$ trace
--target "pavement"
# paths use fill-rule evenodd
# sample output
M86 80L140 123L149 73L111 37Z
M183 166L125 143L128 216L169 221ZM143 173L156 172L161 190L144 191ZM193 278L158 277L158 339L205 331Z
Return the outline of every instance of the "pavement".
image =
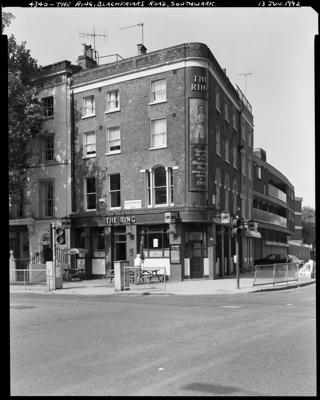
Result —
M10 285L10 293L41 293L49 295L82 295L87 296L124 295L205 295L234 294L290 289L316 283L316 279L304 276L299 276L298 281L294 281L278 283L274 285L265 279L256 281L257 284L253 286L254 280L254 273L242 273L240 276L238 289L235 275L213 280L209 279L191 279L175 282L167 281L164 288L164 283L153 286L149 285L139 285L135 286L134 290L116 291L113 284L110 284L110 279L105 278L75 281L63 281L62 288L50 291L46 285Z

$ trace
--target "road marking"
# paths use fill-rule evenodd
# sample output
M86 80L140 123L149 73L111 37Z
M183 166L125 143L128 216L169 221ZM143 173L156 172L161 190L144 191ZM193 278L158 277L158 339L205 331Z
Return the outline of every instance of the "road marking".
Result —
M228 306L219 306L219 308L240 308L243 306L237 306L233 305L235 306L231 305L226 305Z

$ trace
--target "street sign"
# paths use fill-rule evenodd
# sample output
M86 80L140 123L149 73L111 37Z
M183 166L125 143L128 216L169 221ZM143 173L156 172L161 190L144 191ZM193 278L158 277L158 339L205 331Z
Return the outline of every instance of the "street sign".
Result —
M224 212L222 212L221 215L221 224L230 224L230 213Z

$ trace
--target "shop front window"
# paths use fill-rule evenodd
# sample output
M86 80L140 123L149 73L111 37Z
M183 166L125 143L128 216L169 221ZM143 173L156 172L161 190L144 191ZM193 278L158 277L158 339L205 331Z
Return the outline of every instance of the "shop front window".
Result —
M138 246L137 251L140 252L140 247L141 241L143 244L144 257L156 258L159 257L169 257L169 238L167 233L168 225L156 225L152 226L138 227Z

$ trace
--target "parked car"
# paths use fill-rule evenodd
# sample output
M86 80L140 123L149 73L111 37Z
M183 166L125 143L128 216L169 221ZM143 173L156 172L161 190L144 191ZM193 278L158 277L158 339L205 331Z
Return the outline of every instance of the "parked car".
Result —
M278 254L270 254L260 259L255 260L254 265L264 265L282 263L294 263L299 264L300 267L304 264L304 261L299 259L295 256L294 255Z

